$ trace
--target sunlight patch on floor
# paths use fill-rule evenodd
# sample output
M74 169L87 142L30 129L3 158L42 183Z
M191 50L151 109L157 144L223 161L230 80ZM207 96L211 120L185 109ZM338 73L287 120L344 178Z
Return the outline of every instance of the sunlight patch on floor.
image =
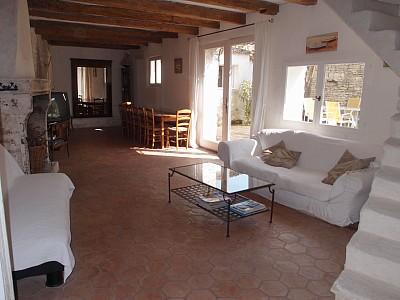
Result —
M172 157L189 158L208 159L217 160L219 159L216 153L211 152L200 149L188 149L182 148L176 151L176 148L158 149L143 148L137 147L133 147L129 149L136 151L139 155L157 156Z

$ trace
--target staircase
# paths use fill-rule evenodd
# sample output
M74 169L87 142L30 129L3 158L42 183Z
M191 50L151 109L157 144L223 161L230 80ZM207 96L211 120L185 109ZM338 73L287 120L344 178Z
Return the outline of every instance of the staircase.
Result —
M375 177L369 198L361 212L359 228L347 246L345 269L336 281L332 289L338 299L344 300L357 299L383 300L400 299L400 101L398 107L399 112L391 118L391 133L392 137L385 142L382 166ZM400 0L324 0L354 32L359 35L370 48L389 65L396 74L400 77Z

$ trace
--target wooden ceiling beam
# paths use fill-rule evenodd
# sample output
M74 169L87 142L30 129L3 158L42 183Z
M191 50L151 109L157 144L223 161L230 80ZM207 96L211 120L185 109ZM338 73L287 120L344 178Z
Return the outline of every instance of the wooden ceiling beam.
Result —
M279 11L279 5L275 3L268 2L259 0L189 0L192 2L203 4L207 4L219 6L229 8L235 9L247 12L263 11L263 13L271 15L276 15Z
M83 37L90 37L95 36L107 38L111 38L118 37L126 39L142 40L148 42L160 43L163 38L178 38L178 33L159 32L155 32L136 29L129 29L116 27L102 26L97 26L82 24L63 22L44 20L31 20L31 26L35 28L39 32L52 32L56 34L68 33L72 35Z
M291 3L293 3L303 5L316 5L318 2L318 0L284 0Z
M30 9L29 11L31 16L37 17L41 17L56 20L64 20L74 22L81 22L93 24L104 25L106 26L109 25L127 28L150 30L170 32L177 33L182 33L192 35L198 35L199 31L198 27L185 26L181 25L167 24L141 20L133 20L129 19L119 18L100 16L89 15L75 14L69 14L54 12L38 9Z
M156 13L164 13L172 16L187 17L201 19L205 19L228 22L242 25L246 23L246 15L243 13L235 12L219 9L210 8L201 6L158 0L79 0L79 2L117 8Z
M70 33L56 34L52 32L41 31L37 33L42 36L42 38L48 41L58 42L81 43L88 43L105 45L124 46L136 46L147 45L147 43L142 40L126 39L118 37L110 38L104 38L96 36L82 38L84 37L68 34Z
M188 26L220 29L220 22L215 21L173 16L159 13L138 11L126 9L107 7L95 5L88 5L77 3L73 3L56 0L28 0L29 8L32 9L38 9L52 12L77 14L82 15L93 15L138 20L150 22L155 22Z
M141 47L139 46L119 45L114 45L98 43L86 42L80 42L82 41L76 42L58 41L52 40L48 40L49 45L57 46L78 47L98 48L109 49L125 50L138 49Z

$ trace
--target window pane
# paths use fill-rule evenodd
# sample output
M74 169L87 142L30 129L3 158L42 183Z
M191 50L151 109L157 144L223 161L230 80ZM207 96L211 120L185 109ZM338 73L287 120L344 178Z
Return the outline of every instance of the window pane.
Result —
M325 66L324 95L324 101L321 112L321 124L354 128L358 128L360 108L363 87L365 64L363 63L353 63L351 64L329 64Z
M155 62L156 61L152 60L150 62L150 84L154 84L156 83L155 80L156 77L155 72Z
M159 60L156 60L156 82L157 84L161 84L162 73L161 66L161 59L157 59Z
M286 88L285 99L284 112L283 116L284 120L309 122L313 122L314 118L314 112L316 92L317 76L318 67L314 64L309 66L298 66L288 67L287 72Z

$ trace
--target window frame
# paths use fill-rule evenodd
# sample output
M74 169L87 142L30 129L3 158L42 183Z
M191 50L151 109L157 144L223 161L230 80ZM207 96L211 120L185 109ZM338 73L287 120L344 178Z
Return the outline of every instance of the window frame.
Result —
M154 57L150 57L148 60L148 85L152 87L161 86L162 84L162 77L163 79L162 72L162 57L160 56L156 56ZM157 62L160 61L161 71L161 73L160 82L157 82L158 75L157 70ZM152 77L151 70L151 65L153 61L154 63L154 68L155 66L154 73L154 83L150 82L152 81L151 75Z
M350 59L334 59L336 60L322 61L304 61L293 63L286 63L284 66L284 71L283 102L281 106L280 117L281 126L303 130L312 129L322 129L327 128L333 130L357 131L361 129L362 125L359 121L357 128L325 124L321 124L322 109L325 99L324 91L326 76L325 68L327 65L338 64L364 64L364 73L363 84L359 117L362 116L364 99L368 70L368 63L363 59L358 60ZM297 121L284 119L284 113L286 101L286 97L288 69L291 67L309 66L314 65L318 67L316 90L317 97L320 96L320 100L315 99L314 112L314 118L313 122Z

